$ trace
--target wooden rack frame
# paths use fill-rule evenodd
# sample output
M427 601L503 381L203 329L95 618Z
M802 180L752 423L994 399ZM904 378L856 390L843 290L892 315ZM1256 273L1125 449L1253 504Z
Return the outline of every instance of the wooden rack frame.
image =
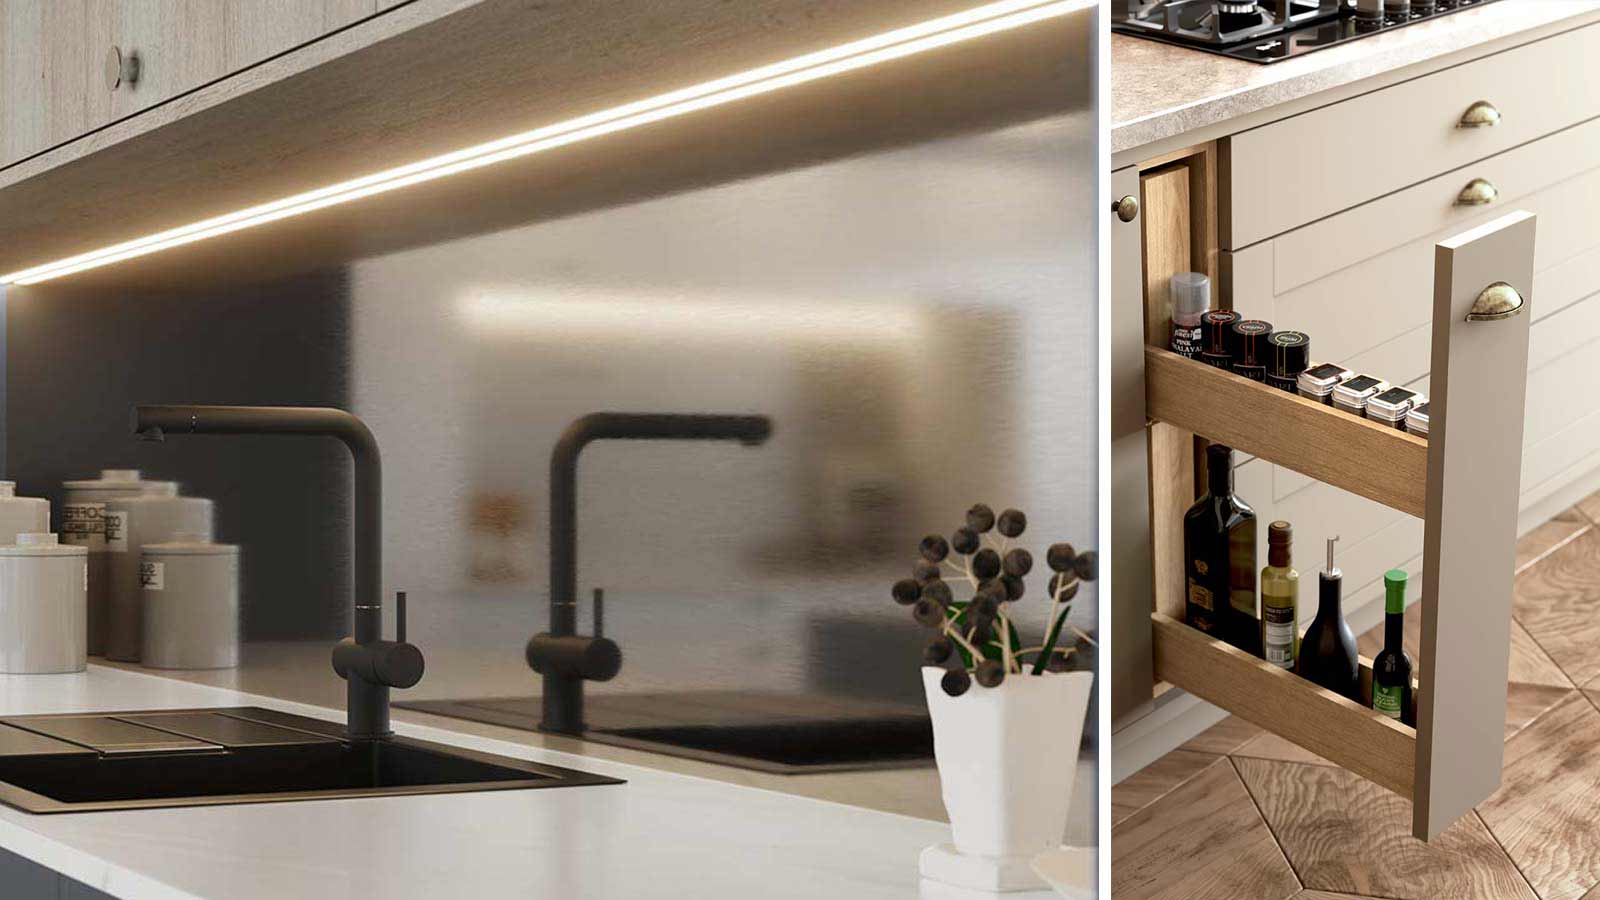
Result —
M1468 322L1465 315L1480 292L1492 282L1507 281L1531 304L1534 218L1516 212L1437 246L1430 438L1426 440L1150 346L1143 347L1142 371L1149 472L1150 641L1155 678L1188 691L1413 801L1413 834L1429 840L1496 790L1500 779L1529 314L1495 322ZM1425 520L1421 678L1415 687L1414 728L1390 720L1361 703L1334 694L1183 624L1182 517L1196 495L1194 436L1219 442ZM1182 226L1145 222L1146 344L1164 344L1162 260L1151 261L1150 234L1182 234ZM1363 691L1370 691L1370 662L1363 660ZM1147 200L1151 187L1160 172L1144 174ZM1143 215L1161 215L1161 209L1147 204Z

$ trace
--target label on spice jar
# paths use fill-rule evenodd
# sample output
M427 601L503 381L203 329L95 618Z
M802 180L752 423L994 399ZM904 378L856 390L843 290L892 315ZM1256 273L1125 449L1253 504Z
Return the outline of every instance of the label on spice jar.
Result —
M1174 323L1172 328L1171 347L1172 351L1187 358L1194 359L1199 355L1202 347L1201 335L1202 329L1198 323L1191 327L1184 326Z
M127 552L128 548L127 529L127 511L107 511L102 513L104 534L107 549L114 552Z
M104 542L104 503L66 503L62 509L62 524L60 534L60 543L99 548Z

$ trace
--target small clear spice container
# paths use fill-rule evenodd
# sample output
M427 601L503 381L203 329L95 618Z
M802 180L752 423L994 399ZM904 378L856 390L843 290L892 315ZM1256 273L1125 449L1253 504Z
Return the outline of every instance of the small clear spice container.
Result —
M1429 431L1429 401L1425 396L1419 395L1414 400L1413 405L1407 414L1405 423L1406 431L1426 439Z
M1350 370L1334 363L1321 363L1306 369L1296 377L1299 395L1315 400L1330 406L1332 393L1337 386L1355 375Z
M1405 429L1407 416L1419 394L1402 387L1392 387L1368 399L1366 406L1366 417L1401 431Z
M1369 400L1391 388L1390 384L1375 377L1367 375L1356 375L1333 388L1332 404L1335 408L1358 415L1364 415Z

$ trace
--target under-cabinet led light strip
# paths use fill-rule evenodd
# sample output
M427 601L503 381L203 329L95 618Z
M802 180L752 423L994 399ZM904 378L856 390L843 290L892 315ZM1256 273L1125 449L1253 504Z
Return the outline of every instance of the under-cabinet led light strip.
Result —
M1094 7L1097 0L1003 0L834 47L409 164L0 276L0 284L33 284L169 249L354 200L645 125L748 98Z

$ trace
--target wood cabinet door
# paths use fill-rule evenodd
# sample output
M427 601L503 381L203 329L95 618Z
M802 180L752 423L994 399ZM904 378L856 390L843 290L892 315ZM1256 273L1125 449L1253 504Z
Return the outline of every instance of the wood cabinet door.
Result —
M223 6L226 25L226 41L224 58L228 71L235 72L317 39L378 12L378 0L218 0L217 5Z
M101 0L0 0L0 166L10 165L79 136L110 117L110 99L102 84L102 67L96 51L103 52L110 24Z

